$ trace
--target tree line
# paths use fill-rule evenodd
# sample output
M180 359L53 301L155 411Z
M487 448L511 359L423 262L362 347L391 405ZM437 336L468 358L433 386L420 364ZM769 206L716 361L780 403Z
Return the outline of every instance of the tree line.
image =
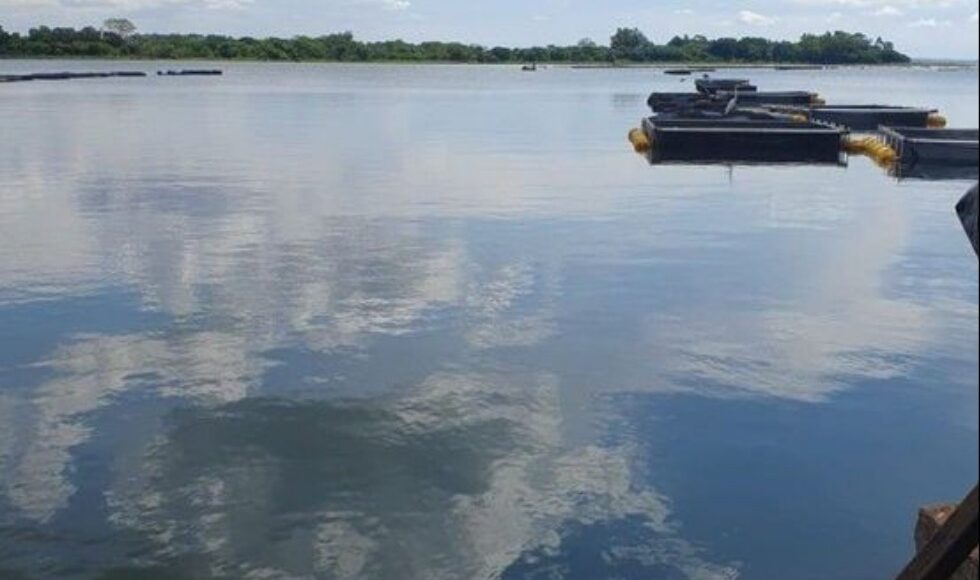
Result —
M878 38L873 40L861 33L829 32L821 35L805 34L798 42L772 40L756 37L708 39L702 35L675 37L663 45L652 42L638 29L620 28L605 46L586 38L571 46L543 46L526 48L490 47L454 42L431 42L411 43L400 40L372 42L359 41L349 32L312 37L299 35L291 39L236 37L218 35L176 34L137 34L135 25L124 19L111 19L101 27L70 28L38 26L24 35L6 32L0 25L0 57L76 57L174 59L208 59L286 61L509 63L593 63L718 62L840 64L888 64L909 62L909 57L897 51L892 43Z

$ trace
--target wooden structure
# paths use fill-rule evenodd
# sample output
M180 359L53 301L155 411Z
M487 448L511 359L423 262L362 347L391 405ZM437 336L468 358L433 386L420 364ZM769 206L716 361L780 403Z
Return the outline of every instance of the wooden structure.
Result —
M969 566L967 561L978 547L978 488L975 487L967 497L945 520L929 541L923 545L916 556L899 576L896 580L950 580L961 575L965 566ZM928 517L925 512L920 517ZM920 528L924 525L920 522Z

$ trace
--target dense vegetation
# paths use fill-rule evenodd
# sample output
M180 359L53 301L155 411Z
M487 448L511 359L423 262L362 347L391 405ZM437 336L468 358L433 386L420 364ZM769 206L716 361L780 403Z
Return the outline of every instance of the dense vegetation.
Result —
M607 62L758 62L836 64L876 64L909 62L909 58L895 50L892 43L877 39L873 41L864 35L840 32L803 36L798 42L776 41L753 37L708 39L703 36L677 37L662 45L652 42L638 29L619 29L605 47L586 38L573 46L552 46L525 48L487 47L451 42L426 42L414 44L398 40L379 42L358 42L350 32L314 37L298 36L291 39L269 38L235 38L217 35L135 34L135 26L123 19L112 19L99 29L90 26L83 29L36 27L24 35L6 32L0 26L0 57L80 57L178 59L247 59L251 60L368 62L379 61L491 63L550 62L602 63Z

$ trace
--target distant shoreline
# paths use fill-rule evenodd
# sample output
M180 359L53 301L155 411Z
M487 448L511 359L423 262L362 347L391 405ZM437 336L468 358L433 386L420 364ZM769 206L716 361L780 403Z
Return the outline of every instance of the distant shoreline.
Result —
M492 46L452 41L359 40L349 31L318 36L270 37L262 38L191 34L138 34L136 25L125 19L109 19L100 27L73 28L38 26L24 34L5 32L0 26L0 55L7 57L141 59L181 60L186 59L277 62L329 62L522 64L590 66L596 68L683 66L810 66L817 68L828 65L859 64L906 64L912 60L897 50L892 42L858 33L839 31L803 35L796 41L752 37L711 39L701 35L674 37L662 44L652 41L638 28L618 28L605 45L584 37L575 45L554 45L522 47Z
M790 71L807 71L843 69L900 68L934 68L967 69L980 67L977 61L943 60L930 59L905 63L860 63L826 64L757 62L701 62L613 63L540 61L536 63L539 68L570 68L580 70L648 70L690 69L693 74L699 74L703 68L722 69L768 69ZM352 61L330 60L293 60L200 58L164 58L109 56L5 56L0 56L0 62L109 62L132 63L144 62L165 63L187 62L241 64L273 64L286 65L307 64L311 65L322 64L353 66L455 66L520 67L520 63L451 62L436 60L417 61L395 60Z

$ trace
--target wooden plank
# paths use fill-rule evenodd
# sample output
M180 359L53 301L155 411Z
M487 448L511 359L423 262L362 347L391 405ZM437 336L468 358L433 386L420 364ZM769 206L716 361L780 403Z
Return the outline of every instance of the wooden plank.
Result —
M917 555L897 578L897 580L948 580L966 560L978 543L978 488L975 487L928 544Z

